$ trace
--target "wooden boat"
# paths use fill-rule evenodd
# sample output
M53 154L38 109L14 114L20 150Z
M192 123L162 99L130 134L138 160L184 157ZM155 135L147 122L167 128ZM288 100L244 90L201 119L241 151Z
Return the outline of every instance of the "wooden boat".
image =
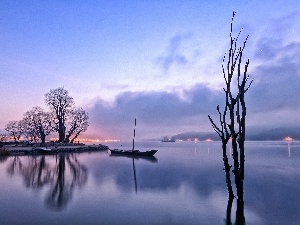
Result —
M143 151L135 150L125 150L113 149L115 150L110 150L110 153L113 155L118 155L135 156L154 156L154 155L158 150Z
M135 136L136 132L134 127L133 147L132 150L118 150L120 149L109 150L111 155L117 155L134 156L154 156L154 155L158 150L143 151L135 150ZM135 119L135 128L136 126L136 117Z

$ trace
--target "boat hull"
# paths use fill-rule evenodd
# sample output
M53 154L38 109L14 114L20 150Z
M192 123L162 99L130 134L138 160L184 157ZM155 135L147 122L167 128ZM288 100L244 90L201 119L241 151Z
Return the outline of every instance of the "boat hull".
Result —
M119 155L136 156L154 156L154 155L158 150L143 151L135 150L125 150L113 149L115 150L110 150L110 154L113 155Z

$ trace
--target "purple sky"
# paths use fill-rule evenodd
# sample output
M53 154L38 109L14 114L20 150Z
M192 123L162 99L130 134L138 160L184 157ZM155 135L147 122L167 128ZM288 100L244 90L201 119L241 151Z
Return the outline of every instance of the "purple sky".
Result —
M86 134L98 138L131 139L134 117L138 117L138 138L150 138L190 131L212 131L207 115L216 116L216 106L224 101L221 89L223 84L221 66L222 57L229 47L229 29L233 9L237 12L234 24L235 32L244 27L242 38L246 35L251 35L245 50L245 57L250 58L250 76L255 79L253 85L247 94L248 114L247 119L248 125L273 127L286 126L300 126L300 7L298 1L242 1L238 3L231 1L102 1L20 1L2 0L0 4L0 68L1 88L0 129L3 129L9 120L20 120L26 111L37 105L47 110L44 101L44 94L51 89L63 86L74 99L77 106L81 106L89 112L91 124Z

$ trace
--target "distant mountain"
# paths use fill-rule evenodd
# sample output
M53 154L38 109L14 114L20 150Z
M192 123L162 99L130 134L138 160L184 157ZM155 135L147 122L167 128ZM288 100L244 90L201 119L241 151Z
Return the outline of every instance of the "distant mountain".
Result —
M291 137L295 140L300 140L300 127L288 128L284 128L284 127L272 129L268 129L256 128L252 127L247 130L246 131L246 140L251 141L277 141L282 140L287 137ZM220 140L219 136L214 132L184 132L186 133L182 133L171 136L176 140L181 140L185 141L190 140L192 141L197 140L201 141L209 139L216 141Z
M186 133L182 133L172 136L175 140L181 140L185 141L190 140L192 141L197 140L201 141L209 139L214 140L219 140L219 136L214 132L184 132Z
M290 137L296 140L300 140L300 127L289 128L281 127L282 128L278 128L265 130L255 132L254 130L249 131L248 136L246 133L246 140L250 140L265 141L269 140L272 141L278 140L282 140L287 137Z

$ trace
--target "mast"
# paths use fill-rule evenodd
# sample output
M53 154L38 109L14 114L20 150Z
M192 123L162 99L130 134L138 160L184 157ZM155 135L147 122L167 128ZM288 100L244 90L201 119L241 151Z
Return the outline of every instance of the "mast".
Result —
M136 172L135 167L134 158L132 158L133 162L134 179L135 185L135 191L137 194L137 185ZM133 142L133 149L132 149L133 151L135 147L134 143L135 144L136 129L136 123L137 125L136 117L134 123L134 127Z
M131 150L134 150L135 146L135 138L136 130L135 132L136 125L137 121L136 123L136 117L135 119L134 131L133 142L133 149Z

